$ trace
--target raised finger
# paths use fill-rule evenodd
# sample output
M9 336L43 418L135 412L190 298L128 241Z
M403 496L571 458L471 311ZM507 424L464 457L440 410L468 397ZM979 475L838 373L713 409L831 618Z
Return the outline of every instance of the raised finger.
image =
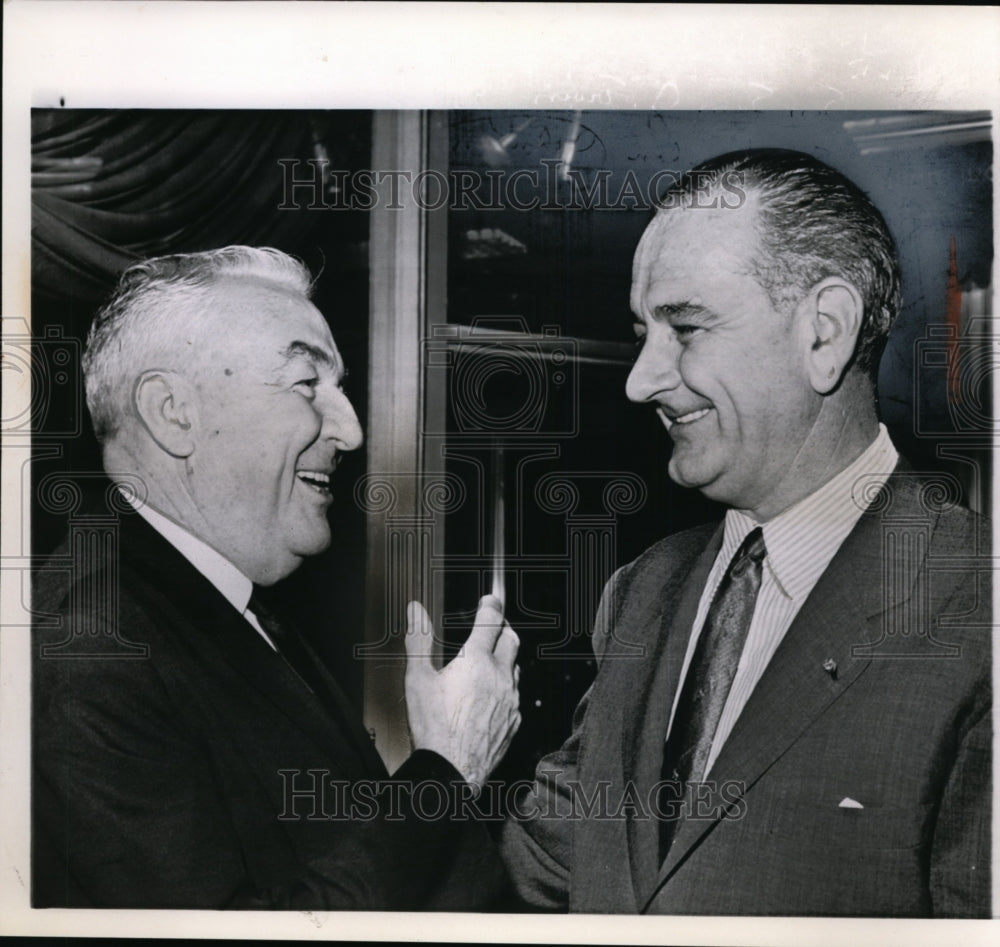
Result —
M405 637L405 646L408 663L411 667L422 667L433 668L434 636L432 623L422 604L416 601L411 601L407 607L407 629Z
M487 651L493 651L502 632L505 624L503 620L501 603L492 594L481 597L476 615L474 626L468 638L467 645Z
M510 625L505 622L498 640L494 648L494 653L498 661L505 667L513 667L519 647L519 638Z

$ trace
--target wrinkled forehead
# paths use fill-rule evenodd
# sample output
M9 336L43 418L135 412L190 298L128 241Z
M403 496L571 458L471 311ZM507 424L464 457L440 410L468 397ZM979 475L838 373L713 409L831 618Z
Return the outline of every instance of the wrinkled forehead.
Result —
M312 302L291 288L259 277L226 277L215 281L210 290L209 320L216 324L216 328L224 329L226 325L280 331L282 327L294 328L299 332L308 331L316 338L332 342L332 335L325 319Z
M759 241L758 217L756 202L752 198L738 208L722 207L717 208L685 207L660 210L647 227L638 244L633 261L630 303L634 313L641 314L646 306L649 293L653 290L661 291L665 283L681 280L692 274L707 274L714 272L732 274L750 274L754 272L754 260L758 257Z
M341 367L341 360L328 324L316 307L302 295L282 285L258 277L227 277L216 281L211 288L203 315L205 328L209 336L209 346L220 354L267 362L273 361L276 354L285 353L294 343L299 351L315 351L318 359L330 362L333 367Z

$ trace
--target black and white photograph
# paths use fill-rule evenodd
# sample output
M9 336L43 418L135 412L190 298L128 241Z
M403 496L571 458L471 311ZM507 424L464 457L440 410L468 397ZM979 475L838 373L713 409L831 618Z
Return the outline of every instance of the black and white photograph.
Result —
M876 31L856 29L832 76L784 49L808 89L781 89L758 57L720 94L707 53L696 83L679 71L637 81L634 70L540 80L512 25L463 94L404 93L405 80L376 53L385 92L306 88L171 92L149 71L135 94L33 81L5 128L3 372L3 800L13 832L2 894L20 933L406 939L691 943L833 943L818 936L919 943L919 919L942 919L969 944L996 928L993 525L997 334L993 319L994 209L993 80L921 92L922 66L892 95ZM343 27L363 4L82 4L124 22L143 9L185 25L206 6L219 33L245 11ZM610 13L604 4L541 4L540 25ZM415 4L438 24L476 4ZM996 11L956 22L997 30ZM401 4L367 5L406 21ZM641 89L630 101L614 76Z

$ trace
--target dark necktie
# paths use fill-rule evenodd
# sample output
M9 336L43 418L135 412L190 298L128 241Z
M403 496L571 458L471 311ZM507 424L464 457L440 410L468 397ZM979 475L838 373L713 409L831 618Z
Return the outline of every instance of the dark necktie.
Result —
M673 784L674 801L684 797L688 782L703 779L716 730L729 694L753 615L761 582L763 561L766 555L762 529L758 526L745 538L729 565L712 600L684 681L665 748L661 779ZM660 842L661 862L669 849L678 822L677 818L661 820ZM661 805L662 812L670 812L670 805Z
M329 689L315 661L307 650L297 632L283 624L276 614L265 601L261 589L255 585L248 606L275 646L279 654L309 689L325 704L330 704Z

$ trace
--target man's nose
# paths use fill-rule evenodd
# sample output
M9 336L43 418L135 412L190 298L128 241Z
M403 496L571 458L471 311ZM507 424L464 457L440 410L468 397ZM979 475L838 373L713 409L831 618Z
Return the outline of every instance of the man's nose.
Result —
M655 339L647 338L626 381L626 394L630 401L639 403L655 400L660 394L678 387L681 381L678 365L679 355L679 344L673 339L664 336Z
M340 451L349 451L357 449L363 442L363 432L352 404L344 392L337 388L328 398L323 407L323 425L322 436L334 439Z

